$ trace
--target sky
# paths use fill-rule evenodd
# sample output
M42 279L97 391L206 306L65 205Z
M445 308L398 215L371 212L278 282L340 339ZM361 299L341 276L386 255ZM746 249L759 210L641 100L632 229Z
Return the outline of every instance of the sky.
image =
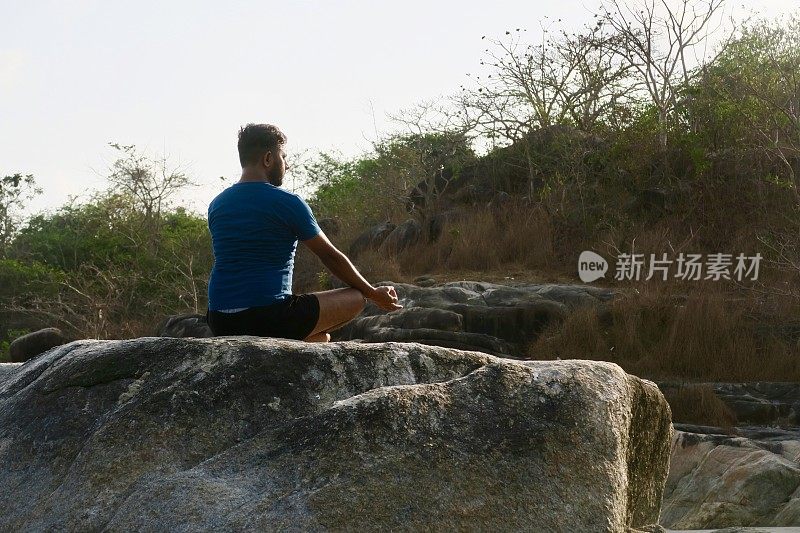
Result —
M576 30L589 21L601 0L564 0L544 3L527 0L358 1L332 0L237 1L159 0L115 1L75 0L0 0L0 174L31 173L45 192L27 206L27 213L55 210L73 196L85 200L92 191L102 189L115 154L107 143L133 144L153 154L166 153L171 163L184 169L199 186L184 193L178 202L202 214L213 195L240 177L235 138L239 127L251 121L278 125L288 137L287 152L338 151L348 158L365 152L373 141L395 127L387 117L419 102L452 94L469 81L466 73L479 73L487 38L501 38L508 29L524 28L529 42L540 40L540 20L562 20L563 28ZM798 8L798 0L754 0L748 5L769 18Z

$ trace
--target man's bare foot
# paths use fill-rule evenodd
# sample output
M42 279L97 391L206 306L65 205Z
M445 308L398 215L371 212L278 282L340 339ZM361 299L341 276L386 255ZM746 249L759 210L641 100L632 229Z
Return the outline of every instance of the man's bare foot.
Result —
M311 335L304 339L305 342L330 342L330 334L322 332L317 334Z

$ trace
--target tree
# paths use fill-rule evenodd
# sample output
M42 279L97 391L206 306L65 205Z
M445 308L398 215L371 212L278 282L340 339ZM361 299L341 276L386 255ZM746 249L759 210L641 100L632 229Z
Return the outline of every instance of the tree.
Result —
M619 38L610 42L618 55L626 61L628 65L638 73L638 86L643 87L658 115L659 139L662 149L667 147L669 126L681 88L686 88L695 79L703 65L713 61L708 54L709 37L720 27L710 28L723 12L726 0L672 0L672 5L666 0L606 0L601 9L601 23L610 26ZM732 30L725 42L734 34Z
M307 180L316 188L310 203L326 215L338 215L346 224L350 221L361 223L366 221L375 222L402 216L409 194L423 183L427 183L425 190L443 192L436 178L446 166L451 171L450 176L462 166L476 157L466 138L456 133L392 135L374 144L372 152L362 157L347 161L333 154L321 154L306 163L303 170Z
M435 132L456 132L469 138L484 138L501 145L517 143L533 130L554 125L570 125L584 131L592 131L619 123L629 89L631 67L616 54L620 37L606 30L601 23L585 27L578 33L552 30L555 24L541 25L541 41L537 44L523 44L522 37L526 30L518 28L505 34L505 39L482 38L492 44L479 64L490 67L489 75L473 76L474 86L464 87L444 105L440 102L425 102L391 117L418 133Z
M9 247L19 228L21 219L20 212L27 202L43 191L36 187L34 177L30 174L24 175L17 173L0 178L0 258L5 258Z
M158 233L163 211L169 206L170 199L181 190L194 184L181 167L170 165L167 155L149 156L141 152L133 145L121 145L117 143L108 144L120 153L120 157L112 164L108 178L113 192L130 196L133 201L135 209L141 214L143 235Z
M739 34L720 53L715 62L705 67L689 93L692 99L691 116L684 117L686 123L704 132L708 151L713 159L735 164L743 173L761 178L768 177L772 181L793 191L796 199L800 198L800 13L796 13L787 20L761 21L743 26Z
M534 138L536 131L552 129L554 133L581 130L571 137L619 130L630 121L631 66L616 54L620 38L598 22L575 33L554 29L557 23L541 24L541 43L523 44L524 30L507 31L504 39L486 39L492 46L486 49L481 65L491 69L488 75L474 77L474 87L464 87L447 102L425 102L391 117L419 135L434 133L456 135L468 140L470 144L489 143L489 151L515 144L514 157L503 159L503 165L520 169L521 179L526 180L530 196L541 187L542 161L540 148ZM582 167L587 152L569 154ZM429 186L426 195L433 191Z

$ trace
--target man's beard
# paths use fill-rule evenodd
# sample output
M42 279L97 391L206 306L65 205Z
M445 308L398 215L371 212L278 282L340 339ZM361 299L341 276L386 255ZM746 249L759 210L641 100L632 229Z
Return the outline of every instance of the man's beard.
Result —
M276 186L281 186L283 182L283 173L280 172L281 169L276 166L272 168L268 177L270 183Z

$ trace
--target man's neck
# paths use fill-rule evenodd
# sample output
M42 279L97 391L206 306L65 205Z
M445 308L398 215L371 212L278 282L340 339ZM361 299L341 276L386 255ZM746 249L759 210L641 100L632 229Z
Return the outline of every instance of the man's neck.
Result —
M250 167L244 167L242 171L240 182L264 182L269 183L266 173L263 169L258 169Z

